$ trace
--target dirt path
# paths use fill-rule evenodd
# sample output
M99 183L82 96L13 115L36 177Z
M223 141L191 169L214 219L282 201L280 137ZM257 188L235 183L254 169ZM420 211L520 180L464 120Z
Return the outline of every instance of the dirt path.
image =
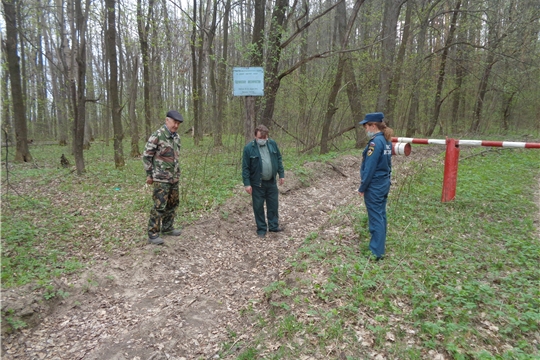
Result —
M166 238L165 246L144 245L127 255L116 258L103 258L96 261L91 270L81 275L76 281L64 279L57 284L71 294L35 327L5 336L2 341L3 359L186 359L213 358L227 338L229 329L238 325L241 310L253 299L260 298L263 288L280 277L280 273L287 267L286 259L293 254L306 237L320 228L328 219L332 209L350 202L363 206L357 194L359 158L346 155L333 163L339 171L326 164L308 164L318 176L310 187L301 187L299 179L289 172L286 183L280 190L280 222L286 230L281 233L271 233L263 240L256 236L249 196L239 188L238 193L228 204L206 218L185 229L179 238ZM406 160L396 157L393 162L395 168ZM15 301L7 291L3 297L9 301Z

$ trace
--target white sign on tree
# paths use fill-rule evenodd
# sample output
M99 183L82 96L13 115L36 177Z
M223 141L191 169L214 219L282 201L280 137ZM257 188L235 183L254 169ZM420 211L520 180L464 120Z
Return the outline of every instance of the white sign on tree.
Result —
M262 67L234 67L233 70L233 96L264 96L264 71Z

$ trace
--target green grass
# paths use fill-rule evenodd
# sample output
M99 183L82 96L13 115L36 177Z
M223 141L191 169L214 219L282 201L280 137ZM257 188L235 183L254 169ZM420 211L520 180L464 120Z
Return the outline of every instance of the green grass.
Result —
M68 147L52 145L37 145L29 147L33 158L32 164L13 164L13 148L8 154L8 169L2 167L2 203L1 224L2 266L2 286L6 288L35 282L38 286L44 287L55 277L74 272L86 266L97 253L124 253L146 242L146 226L151 205L151 187L145 186L145 175L141 159L125 157L125 167L119 170L114 167L112 141L109 147L99 140L84 152L86 173L78 177L72 167L65 169L60 166L60 157L63 153L74 166L74 160ZM214 148L211 138L205 138L199 147L194 146L192 137L182 137L180 195L180 201L175 226L183 227L197 220L205 213L211 212L233 195L233 190L241 184L241 163L243 139L236 137L224 137L225 145L221 148ZM282 150L286 170L299 169L307 161L324 161L337 157L337 152L325 155L297 155L296 150L283 143ZM130 146L126 140L123 153L128 154ZM6 151L2 147L2 159L6 160ZM140 143L140 150L144 151L144 143ZM304 174L307 182L310 174Z
M427 358L432 350L454 359L531 359L539 357L540 289L540 243L534 221L539 211L533 200L540 173L540 157L537 150L503 150L480 155L481 149L462 149L456 201L440 203L443 168L442 157L424 163L408 164L407 172L394 174L396 181L389 199L387 257L382 263L367 262L364 255L368 240L367 217L363 209L351 205L336 210L330 223L341 227L343 234L335 238L326 238L316 232L311 233L290 263L287 280L269 284L265 290L267 303L251 302L244 316L252 317L249 342L236 334L242 333L237 329L224 353L242 359L297 359L301 357L363 359L379 352L389 358L416 359ZM92 263L94 254L120 254L145 243L145 228L152 195L145 185L141 160L127 158L124 170L114 169L112 146L95 143L85 154L87 173L81 177L58 165L62 152L73 162L66 147L50 146L31 146L33 164L9 164L9 173L2 169L2 284L4 288L32 283L42 287L46 298L69 296L51 287L51 278L78 271ZM224 149L215 149L206 138L202 146L194 147L190 138L183 138L181 197L176 223L183 227L222 204L241 183L241 140L228 138ZM315 155L297 155L296 149L282 145L286 171L293 171L308 185L311 175L302 165L307 161L328 161L341 154ZM27 325L11 319L13 327L21 328Z
M456 199L447 203L440 203L443 168L442 161L435 161L431 164L410 164L414 171L394 175L398 180L389 198L388 212L389 230L386 259L381 262L369 262L365 257L369 235L367 231L367 217L362 208L348 206L337 210L333 215L336 224L354 229L354 235L326 238L311 233L290 263L293 268L287 278L268 286L265 295L271 301L257 305L256 313L264 318L252 339L262 353L271 355L254 358L297 359L301 357L363 359L379 352L389 358L417 359L430 358L437 353L453 359L536 359L540 357L540 243L534 222L540 211L534 201L540 173L540 156L536 150L507 150L480 155L481 149L463 149L460 163Z

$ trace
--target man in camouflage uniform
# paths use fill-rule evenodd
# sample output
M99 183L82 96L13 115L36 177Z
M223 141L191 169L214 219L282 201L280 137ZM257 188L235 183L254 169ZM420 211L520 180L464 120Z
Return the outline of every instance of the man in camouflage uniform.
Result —
M147 176L146 183L154 186L153 193L153 197L154 205L150 213L150 217L148 225L148 238L149 243L159 245L164 243L163 239L159 236L160 232L165 235L179 236L181 231L173 227L176 209L179 203L179 189L178 185L180 174L180 169L178 161L180 146L180 138L177 132L179 126L183 121L182 115L174 110L172 110L167 113L165 124L151 135L146 145L142 158Z

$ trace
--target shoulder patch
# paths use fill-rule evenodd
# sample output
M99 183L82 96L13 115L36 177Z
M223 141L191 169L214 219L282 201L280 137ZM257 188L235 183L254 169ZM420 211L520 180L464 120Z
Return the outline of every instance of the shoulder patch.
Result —
M370 146L368 149L367 156L371 156L374 150L374 147Z
M369 145L370 147L374 147L376 145L375 142L370 142Z

